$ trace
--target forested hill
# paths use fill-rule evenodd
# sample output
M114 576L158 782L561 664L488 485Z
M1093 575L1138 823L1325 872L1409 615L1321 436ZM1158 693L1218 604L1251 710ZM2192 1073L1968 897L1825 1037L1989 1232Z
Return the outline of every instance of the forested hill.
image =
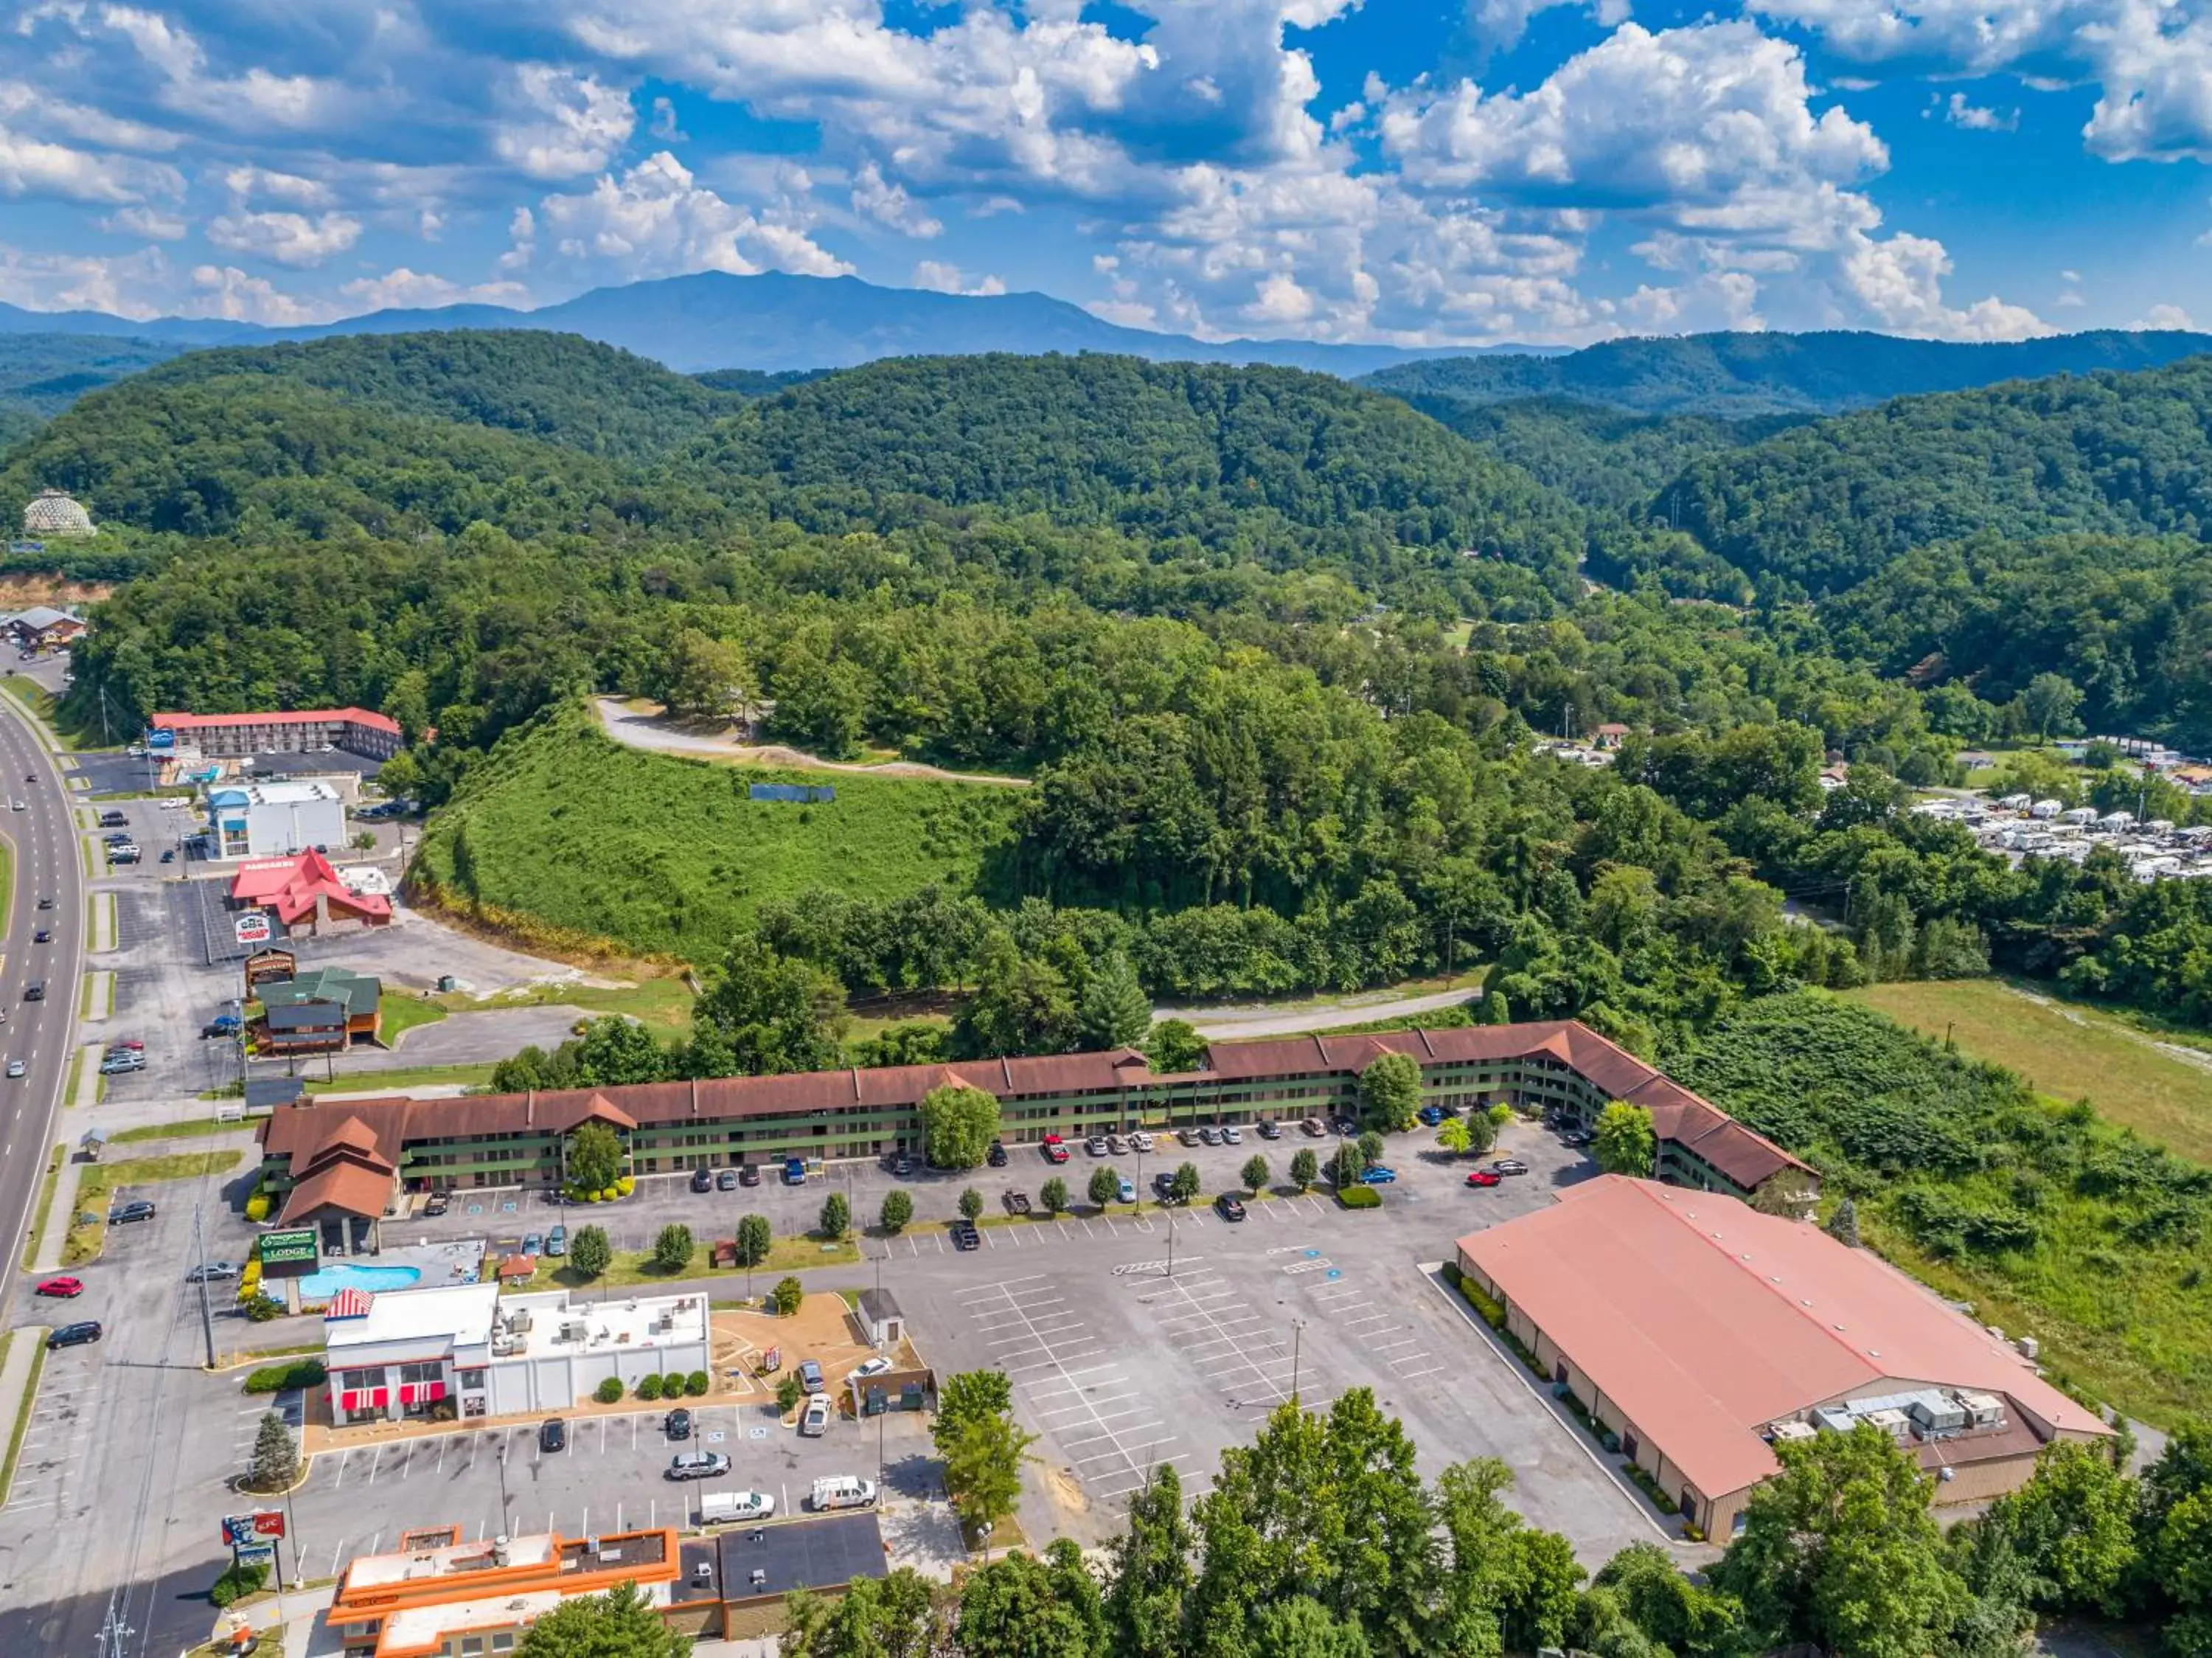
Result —
M1361 381L1438 413L1436 403L1483 405L1540 397L1561 397L1641 413L1693 413L1736 418L1775 413L1829 413L1867 407L1901 396L1981 387L2012 380L2158 368L2212 349L2212 335L2178 332L2100 331L2017 343L1965 344L1902 338L1868 332L1734 332L1610 341L1561 357L1492 356L1438 358L1385 367Z
M673 471L701 489L773 488L801 521L872 521L905 502L1036 512L1255 553L1318 537L1345 548L1400 546L1513 561L1569 582L1587 534L1583 515L1567 500L1392 399L1326 376L1296 370L1151 363L1127 357L990 357L886 360L763 399L715 428Z
M176 359L145 376L143 385L204 384L234 376L260 375L314 387L391 413L486 426L617 459L640 460L663 453L699 435L720 417L742 405L742 397L625 351L567 333L453 332L426 334L363 336L260 347L202 350Z
M0 334L0 448L5 447L68 407L78 396L173 357L179 347L150 340L57 334Z
M1653 515L1672 514L1711 551L1753 576L1770 577L1817 595L1852 587L1911 549L1989 530L2010 539L2078 532L2120 535L2175 533L2201 539L2212 526L2212 357L2137 374L2066 377L1909 399L1787 431L1751 447L1695 460L1649 503Z

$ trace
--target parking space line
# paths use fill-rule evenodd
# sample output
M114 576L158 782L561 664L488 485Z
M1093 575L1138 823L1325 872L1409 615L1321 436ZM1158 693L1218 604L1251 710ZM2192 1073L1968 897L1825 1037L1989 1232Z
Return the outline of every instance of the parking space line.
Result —
M1421 1369L1400 1373L1398 1379L1401 1381L1409 1380L1431 1374L1437 1373L1450 1368L1443 1365L1436 1365Z

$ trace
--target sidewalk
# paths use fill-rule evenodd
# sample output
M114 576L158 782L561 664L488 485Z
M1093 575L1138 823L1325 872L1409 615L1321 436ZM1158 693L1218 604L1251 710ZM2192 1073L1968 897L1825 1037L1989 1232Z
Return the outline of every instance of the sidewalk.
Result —
M40 1239L30 1265L33 1273L52 1272L60 1266L76 1201L81 1165L71 1154L65 1152L44 1236Z
M30 1375L45 1332L41 1326L27 1326L15 1331L3 1361L0 1361L0 1446L12 1442L16 1422L34 1403L26 1396ZM0 1501L9 1494L0 1490Z

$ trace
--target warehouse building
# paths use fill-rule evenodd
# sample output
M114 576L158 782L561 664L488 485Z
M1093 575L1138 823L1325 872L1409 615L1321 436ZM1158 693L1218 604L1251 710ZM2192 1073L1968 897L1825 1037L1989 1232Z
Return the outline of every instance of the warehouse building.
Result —
M290 857L310 850L321 853L345 845L345 804L337 789L320 780L284 780L219 786L208 792L209 839L213 856L223 859Z
M556 1185L564 1136L588 1118L615 1128L635 1175L785 1161L868 1157L923 1149L918 1106L930 1091L950 1083L974 1087L999 1099L1004 1138L1018 1143L1133 1130L1297 1120L1354 1109L1360 1070L1386 1052L1410 1053L1420 1064L1426 1100L1452 1109L1501 1103L1567 1123L1591 1121L1608 1100L1629 1097L1649 1108L1660 1131L1661 1178L1745 1197L1778 1178L1809 1192L1814 1173L1785 1152L1578 1023L1550 1023L1213 1045L1200 1070L1161 1076L1134 1050L981 1061L428 1100L399 1098L306 1105L278 1112L260 1127L264 1186L281 1196L297 1184L347 1124L361 1124L377 1155L410 1192Z
M2042 1380L2030 1358L1869 1253L1849 1247L1810 1225L1765 1215L1731 1197L1607 1175L1562 1190L1556 1205L1459 1240L1458 1266L1477 1289L1504 1309L1506 1329L1711 1539L1724 1542L1741 1525L1751 1490L1780 1469L1773 1446L1867 1422L1892 1436L1934 1478L1938 1504L1981 1503L2025 1484L2042 1448L2055 1438L2099 1439L2110 1431L2094 1413Z

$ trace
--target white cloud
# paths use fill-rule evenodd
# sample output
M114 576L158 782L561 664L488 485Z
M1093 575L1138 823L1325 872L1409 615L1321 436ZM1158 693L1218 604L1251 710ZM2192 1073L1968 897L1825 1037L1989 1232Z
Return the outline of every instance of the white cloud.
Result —
M655 96L652 102L653 113L649 131L651 137L664 143L688 142L689 135L681 130L674 104L667 96Z
M247 164L228 168L222 175L222 182L236 205L242 208L258 194L290 207L313 209L330 207L336 199L330 186L319 180Z
M855 175L850 199L854 210L906 235L923 240L939 235L944 226L910 198L903 186L886 181L875 161L866 162Z
M159 248L149 247L130 255L111 258L33 253L0 244L0 301L36 310L89 309L140 320L161 314L169 276L167 262Z
M995 275L986 275L971 284L958 265L927 259L916 263L911 278L915 287L941 293L977 296L996 296L1006 292L1005 283Z
M59 98L21 81L0 81L0 120L13 119L51 137L57 135L107 149L164 154L176 149L182 140L173 132Z
M313 267L352 247L363 229L359 220L342 213L328 212L313 217L286 210L222 215L209 222L204 233L210 244L227 252L260 258L296 268Z
M73 5L52 9L46 15L64 17L82 34L106 33L123 36L143 60L164 77L156 101L177 113L258 135L269 126L300 131L322 125L357 107L362 100L333 78L280 74L256 65L234 76L209 76L207 53L193 34L161 15L127 5L106 4L96 7Z
M627 143L635 126L635 113L626 92L602 85L595 76L577 74L539 63L516 65L505 99L515 119L498 128L493 142L497 155L528 177L541 180L565 179L598 172L608 165Z
M1952 92L1944 107L1944 119L1948 123L1972 131L2011 131L2018 130L2021 112L2016 108L2002 112L1995 108L1972 105L1963 92Z
M2180 307L2168 303L2160 303L2151 306L2140 319L2130 325L2132 329L2160 331L2170 330L2193 331L2197 326L2188 313Z
M744 275L769 268L803 275L848 275L852 267L811 241L796 204L787 203L764 213L732 203L702 185L673 155L663 150L645 159L619 176L602 175L588 193L547 195L528 219L517 216L510 267L540 258L541 239L552 242L558 263L569 271L602 281L623 281L709 270Z
M1989 296L1962 310L1946 306L1941 294L1942 279L1951 272L1951 260L1940 241L1899 232L1881 241L1863 239L1844 253L1843 266L1852 290L1883 327L1903 333L1952 339L1985 341L2017 339L2053 332L2027 309Z
M99 228L111 234L142 237L159 241L177 241L188 235L188 224L180 216L143 206L129 206L101 218Z
M191 314L283 326L304 325L326 320L336 314L334 308L320 302L297 299L279 290L268 279L254 277L235 267L204 265L195 267L191 273L194 297L188 309Z
M83 203L118 204L142 201L149 196L174 196L183 193L184 181L174 168L136 158L73 149L0 125L0 197L48 197Z
M375 277L359 278L343 283L338 290L363 312L398 308L428 308L465 303L486 303L515 308L527 301L527 290L520 283L507 281L466 285L433 273L417 272L402 265Z

